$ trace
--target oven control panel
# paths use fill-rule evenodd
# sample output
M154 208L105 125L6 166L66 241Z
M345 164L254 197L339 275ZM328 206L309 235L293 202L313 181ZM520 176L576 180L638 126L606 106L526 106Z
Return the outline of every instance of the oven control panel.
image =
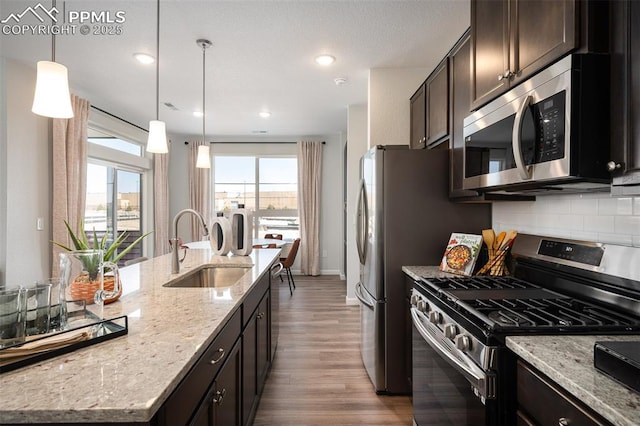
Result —
M604 254L604 250L601 246L586 245L546 239L542 239L538 250L538 254L589 265L596 266L600 266Z

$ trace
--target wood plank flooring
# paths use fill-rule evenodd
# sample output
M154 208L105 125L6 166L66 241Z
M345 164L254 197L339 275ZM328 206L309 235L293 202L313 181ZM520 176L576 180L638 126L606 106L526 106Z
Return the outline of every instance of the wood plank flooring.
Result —
M254 423L260 425L412 425L412 408L409 396L377 396L362 364L359 345L360 339L359 306L345 306L346 284L335 276L307 277L295 276L297 289L291 297L286 280L280 287L280 332L277 353L263 392Z

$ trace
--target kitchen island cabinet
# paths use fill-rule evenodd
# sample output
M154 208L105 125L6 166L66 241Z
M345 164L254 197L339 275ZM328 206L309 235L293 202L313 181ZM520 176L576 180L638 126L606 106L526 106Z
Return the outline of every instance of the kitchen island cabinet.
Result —
M260 302L248 300L244 305L246 321L244 325L243 338L243 358L242 403L243 407L242 418L242 424L247 425L252 423L266 377L270 360L269 335L270 313L269 307L271 298L268 289L268 280L263 280L257 287L251 298Z
M209 249L190 249L179 274L171 274L171 255L166 255L121 269L123 293L119 301L105 307L107 318L126 314L129 319L129 331L127 335L0 375L0 424L54 423L127 424L149 425L182 424L184 419L214 424L240 424L242 413L242 382L243 366L242 326L245 322L244 303L270 310L265 294L270 295L270 269L279 257L280 249L254 250L250 256L214 256ZM216 288L171 288L162 286L205 265L228 267L249 267L248 272L232 286ZM269 354L271 330L267 331L264 351ZM224 393L224 403L218 407L215 402ZM179 412L174 413L175 401L181 401ZM227 423L226 416L237 419ZM266 361L268 370L271 358Z
M523 378L522 389L518 389L518 400L525 405L521 406L519 424L562 424L557 421L574 406L588 415L582 423L578 418L568 424L614 424L620 426L635 426L640 424L640 394L632 391L595 369L593 365L593 348L596 341L608 340L621 341L640 341L639 335L606 336L562 336L511 336L506 339L507 347L521 359L518 380ZM545 415L555 414L554 422L546 423ZM553 401L540 408L539 403L547 398ZM533 386L537 391L531 392L528 386ZM521 394L525 388L529 395ZM563 406L559 411L555 411L559 405Z

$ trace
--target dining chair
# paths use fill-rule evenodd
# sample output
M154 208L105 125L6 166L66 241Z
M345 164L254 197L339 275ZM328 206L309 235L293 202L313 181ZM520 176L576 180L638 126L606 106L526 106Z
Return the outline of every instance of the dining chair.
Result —
M283 235L281 234L274 234L268 233L270 234L265 234L264 238L267 239L276 239L281 240L283 239Z
M293 264L295 260L299 246L300 242L300 238L296 238L293 242L289 251L285 258L280 258L280 262L282 265L284 270L286 271L291 295L293 294L293 289L295 289L295 282L290 268Z

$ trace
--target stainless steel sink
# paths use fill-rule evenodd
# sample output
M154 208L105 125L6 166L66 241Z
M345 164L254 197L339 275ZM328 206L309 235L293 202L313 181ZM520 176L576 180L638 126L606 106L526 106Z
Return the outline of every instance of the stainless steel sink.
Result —
M164 284L165 287L206 287L210 288L215 287L227 287L233 285L248 272L252 269L249 267L221 267L207 267L197 270L174 281Z

